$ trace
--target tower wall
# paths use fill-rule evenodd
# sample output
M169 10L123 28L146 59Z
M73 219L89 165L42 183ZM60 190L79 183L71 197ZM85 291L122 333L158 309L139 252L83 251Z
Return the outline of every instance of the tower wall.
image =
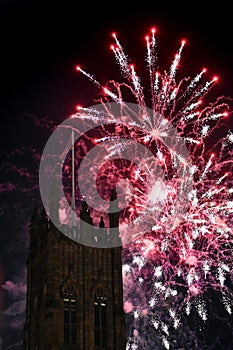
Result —
M44 215L40 217L33 217L31 227L31 239L30 252L28 260L28 277L27 304L25 328L25 350L70 350L74 349L87 350L95 349L116 350L125 350L126 340L125 319L123 309L122 271L121 256L122 247L108 248L99 248L82 245L68 238L52 225ZM107 314L107 346L95 347L95 336L94 297L96 289L103 290L107 298L106 306ZM67 299L72 300L76 308L76 344L65 344L64 315L64 304Z

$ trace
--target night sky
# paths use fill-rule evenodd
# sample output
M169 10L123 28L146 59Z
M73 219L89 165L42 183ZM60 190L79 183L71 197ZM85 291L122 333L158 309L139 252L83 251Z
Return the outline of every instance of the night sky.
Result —
M26 261L28 254L28 226L33 208L40 203L38 187L38 169L40 156L53 127L60 123L75 111L75 105L90 106L100 95L99 89L75 70L75 65L79 64L103 83L110 79L121 79L110 48L112 42L111 33L116 31L123 47L136 65L138 73L144 72L145 41L144 37L153 25L158 28L157 40L161 68L167 69L182 38L186 38L188 42L182 57L182 64L179 74L183 75L196 74L204 67L208 67L208 78L216 74L220 76L220 81L213 93L233 97L232 5L227 1L220 1L170 2L166 1L126 2L110 2L104 5L103 2L82 2L66 1L59 3L54 1L38 0L30 1L2 0L0 6L0 68L1 81L0 88L1 142L0 224L0 282L2 286L0 297L0 349L21 349L23 323L25 314L26 278Z

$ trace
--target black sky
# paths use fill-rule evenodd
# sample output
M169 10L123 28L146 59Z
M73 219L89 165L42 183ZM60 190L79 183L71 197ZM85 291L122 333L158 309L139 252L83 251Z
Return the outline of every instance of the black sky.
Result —
M160 66L164 69L168 68L182 38L187 38L188 44L184 51L181 70L183 75L198 73L203 66L208 67L208 77L219 74L220 82L217 88L217 95L222 94L233 97L233 81L232 14L233 6L230 1L198 1L192 2L148 1L108 2L66 1L60 2L41 0L27 1L5 0L0 3L0 82L0 105L1 127L0 151L2 160L1 173L1 183L15 184L16 187L25 188L30 192L36 184L35 168L38 164L37 154L41 153L49 135L48 128L36 125L39 123L58 124L75 111L76 104L91 105L99 92L89 81L75 71L75 65L80 64L84 69L93 74L102 82L119 76L113 55L109 48L112 42L111 33L115 30L124 48L139 69L138 74L144 70L145 41L144 37L152 26L159 28L157 36ZM27 234L22 234L27 228L27 220L33 203L32 198L27 208L27 194L2 186L1 201L0 262L3 271L4 297L2 311L9 311L3 318L5 323L0 336L5 339L1 349L7 349L12 345L20 342L20 332L10 319L15 316L9 308L11 304L22 301L25 295L23 284L25 280L24 270L27 253ZM11 281L17 290L10 293L10 286L6 287L5 281ZM19 173L13 167L23 170ZM18 155L23 151L23 157ZM10 320L7 327L6 320ZM15 345L14 349L21 349Z
M128 2L128 6L120 2L112 2L105 5L101 2L88 3L67 1L59 3L52 1L30 1L6 1L2 3L0 19L1 37L1 108L2 122L4 126L4 136L2 142L10 145L12 138L22 143L22 136L31 137L21 130L27 127L26 121L22 120L25 113L31 113L40 116L49 115L55 119L62 119L73 110L74 105L79 101L83 104L91 104L95 90L76 74L73 69L76 63L80 63L86 70L91 72L99 79L103 81L110 78L112 73L116 69L113 56L109 48L111 41L110 35L113 30L117 31L120 39L126 50L131 55L133 60L143 59L145 48L144 36L152 25L158 26L158 43L161 66L168 67L175 51L178 47L180 38L185 36L188 40L188 45L184 54L183 69L197 71L204 65L208 67L210 74L218 73L221 77L221 83L219 89L229 92L232 82L232 38L231 7L228 1L180 2L147 2L143 4L139 2ZM80 84L85 84L85 88L80 88Z

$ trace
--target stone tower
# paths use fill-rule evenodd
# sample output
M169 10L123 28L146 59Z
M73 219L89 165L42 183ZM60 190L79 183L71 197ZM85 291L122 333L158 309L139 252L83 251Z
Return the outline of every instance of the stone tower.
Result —
M126 344L126 334L125 317L123 309L122 266L121 256L123 247L119 246L112 248L101 248L80 244L64 235L51 223L43 209L39 216L36 209L32 216L30 231L30 251L27 263L28 268L26 318L24 333L24 350L125 350ZM80 217L87 222L93 223L85 201L81 209ZM81 227L67 227L70 236L77 234L84 234ZM109 213L109 224L116 226L119 217ZM103 217L101 217L99 227L105 228Z

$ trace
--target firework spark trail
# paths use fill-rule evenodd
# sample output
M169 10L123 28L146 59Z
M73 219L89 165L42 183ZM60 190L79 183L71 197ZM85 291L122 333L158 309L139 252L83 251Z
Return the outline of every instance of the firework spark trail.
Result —
M233 249L232 245L233 229L232 225L233 203L232 198L233 190L231 176L233 164L232 157L233 132L229 129L224 136L219 137L217 132L230 114L230 107L228 101L222 97L205 106L204 99L219 79L215 76L207 82L202 82L206 67L193 78L188 77L176 82L176 72L180 64L185 41L181 40L181 45L169 69L162 74L157 71L157 46L154 27L151 34L146 37L146 62L149 72L152 115L146 112L144 95L141 82L123 49L115 33L113 34L116 44L111 46L121 73L128 83L115 83L106 91L107 95L119 104L123 115L129 115L123 100L121 86L127 86L134 96L141 112L127 127L116 126L115 131L106 131L103 126L98 142L108 139L116 139L122 137L141 143L154 150L155 157L165 173L164 180L167 189L153 187L155 183L149 184L153 189L152 201L148 207L148 193L145 189L148 173L153 172L149 166L128 167L128 178L135 188L130 208L124 211L123 221L137 220L139 231L147 220L152 223L150 232L124 247L123 261L123 275L125 280L124 289L125 305L131 305L137 330L129 336L127 349L151 349L146 333L149 324L155 331L161 343L157 348L173 349L172 339L174 330L192 335L185 328L184 315L188 316L195 310L203 322L207 322L209 317L208 298L210 291L218 293L227 313L232 314L232 274L233 264L232 257ZM177 200L179 189L183 185L177 174L177 163L183 159L183 176L192 175L193 183L188 196L187 210L180 225L173 225L169 218L181 201ZM75 118L99 118L94 108L80 109ZM184 140L189 152L192 165L185 164L179 144L179 137ZM116 177L124 178L125 174L115 165L109 181L105 178L103 186L111 186L110 181L116 182ZM178 137L168 133L169 122L178 130ZM105 123L113 121L111 110L106 107ZM170 138L174 149L163 143L164 135ZM80 69L80 71L101 88L102 87L92 76ZM147 326L138 327L141 319L147 319ZM116 150L123 155L124 148L122 143ZM210 145L209 137L214 134L215 142ZM165 194L162 202L159 194L162 190ZM186 338L186 346L192 340ZM198 348L196 338L193 343ZM169 315L164 311L169 309Z

